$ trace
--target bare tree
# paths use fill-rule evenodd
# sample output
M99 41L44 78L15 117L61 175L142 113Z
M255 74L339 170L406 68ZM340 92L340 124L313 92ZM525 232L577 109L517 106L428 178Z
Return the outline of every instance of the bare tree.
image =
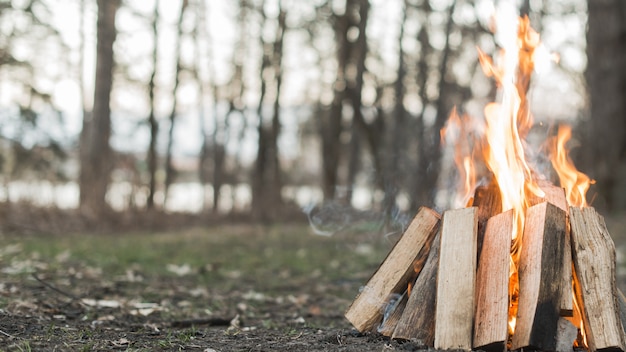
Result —
M583 155L585 169L597 182L598 200L609 209L626 208L624 169L619 167L626 161L626 103L623 98L626 92L626 3L618 0L596 0L587 2L588 6L587 56L588 62L586 74L591 108L591 119L585 122L581 130L586 131Z
M181 76L182 69L181 50L181 45L183 33L183 27L182 25L185 12L188 6L188 0L182 0L177 26L176 46L174 47L176 58L176 69L174 85L172 89L172 96L173 102L169 118L168 140L165 159L165 179L164 204L166 204L170 186L174 181L176 171L174 167L172 158L174 141L174 134L176 118L178 106L178 99L177 94Z
M101 216L108 208L106 201L106 194L109 183L112 165L112 152L109 142L111 131L111 121L110 98L113 79L114 58L113 47L116 37L115 18L120 2L119 0L98 0L96 79L95 78L94 101L93 112L91 120L84 121L81 142L85 143L81 147L84 151L81 155L81 171L79 180L80 192L80 206L82 213L88 216Z
M276 210L282 206L282 179L278 147L278 138L281 130L280 113L280 96L282 84L282 69L284 36L286 29L286 13L279 1L279 11L277 21L276 35L273 43L266 43L260 35L263 54L260 73L261 77L261 93L257 113L259 117L258 128L258 145L257 154L252 181L253 196L252 201L253 216L262 219L269 219L277 215ZM269 124L264 118L264 107L269 79L274 80L269 87L273 87L272 116ZM263 6L261 10L263 25L267 20Z
M156 190L157 182L156 178L158 163L157 145L159 125L155 115L155 90L158 59L158 39L159 5L160 1L156 0L152 20L152 32L154 40L152 54L152 70L148 84L150 107L148 119L150 130L150 138L147 156L147 160L149 177L149 192L146 205L148 209L154 208L154 198Z

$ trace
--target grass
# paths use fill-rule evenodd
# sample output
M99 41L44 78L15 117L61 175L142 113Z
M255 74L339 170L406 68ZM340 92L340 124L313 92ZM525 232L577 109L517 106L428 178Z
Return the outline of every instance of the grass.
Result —
M0 263L12 260L24 260L35 258L52 266L67 266L73 264L100 269L106 276L125 275L129 269L150 277L176 277L175 269L190 270L203 283L219 283L223 285L236 285L238 281L243 280L263 289L270 289L312 278L329 282L344 280L363 279L363 273L371 273L390 249L389 245L364 234L357 234L338 238L318 236L311 233L306 225L270 226L233 225L209 228L196 228L172 232L152 233L132 233L107 235L79 234L63 236L32 236L21 238L11 238L5 242L8 246L19 244L22 249L17 253L0 258ZM367 250L355 250L360 246Z

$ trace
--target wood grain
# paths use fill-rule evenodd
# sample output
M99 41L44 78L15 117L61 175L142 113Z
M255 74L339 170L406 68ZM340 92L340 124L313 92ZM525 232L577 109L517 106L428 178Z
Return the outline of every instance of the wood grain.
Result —
M556 339L560 309L562 274L566 225L566 215L564 211L550 203L544 202L527 209L523 234L520 258L518 266L519 278L519 301L515 331L513 335L511 349L516 350L522 348L538 349L552 351L556 350Z
M416 276L416 271L420 271L422 267L416 267L415 263L422 263L426 260L419 260L427 257L428 250L438 228L440 220L440 215L429 208L422 207L418 212L402 236L376 271L345 313L345 317L361 332L370 331L378 327L381 321L385 307L390 295L402 293L406 288L409 281Z
M613 241L608 232L603 218L591 207L581 209L571 206L570 211L573 257L577 282L576 289L576 294L583 307L583 319L588 345L590 351L603 350L625 350L626 340L620 315L618 291L616 285L616 276L615 247Z
M488 351L503 351L506 347L508 328L509 291L508 293L510 269L510 246L513 229L513 212L510 210L495 216L488 220L483 243L483 254L479 260L476 284L476 314L475 318L473 348Z
M436 302L435 335L434 344L435 349L453 349L472 350L472 337L473 317L475 309L475 287L477 247L477 235L478 211L476 207L445 211L443 217L438 272Z
M412 290L401 318L397 325L392 337L395 339L402 339L414 341L422 345L432 347L434 346L435 319L437 279L437 273L439 261L441 238L440 231L435 238L425 265L416 282Z

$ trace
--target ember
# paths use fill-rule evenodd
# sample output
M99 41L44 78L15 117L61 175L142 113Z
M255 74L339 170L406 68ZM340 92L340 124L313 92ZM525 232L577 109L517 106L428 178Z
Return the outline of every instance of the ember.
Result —
M602 218L587 204L586 193L593 180L576 170L564 147L572 134L569 128L561 126L556 137L550 140L550 159L559 178L561 187L554 186L527 161L526 138L533 124L527 95L534 64L534 53L540 46L539 35L531 27L527 17L509 23L517 23L514 31L499 27L509 34L495 60L479 50L479 59L486 74L495 79L498 87L498 101L485 106L485 131L481 134L470 133L472 120L453 111L445 128L456 128L455 159L461 178L459 194L467 208L445 211L442 218L432 210L422 208L397 244L347 311L346 316L360 332L375 330L393 338L416 340L429 347L444 349L478 349L500 351L507 349L571 350L575 346L594 351L600 349L626 350L626 338L621 317L626 316L626 305L615 284L615 248ZM491 181L486 185L476 187L477 170L487 169ZM396 297L393 306L386 304L390 297Z

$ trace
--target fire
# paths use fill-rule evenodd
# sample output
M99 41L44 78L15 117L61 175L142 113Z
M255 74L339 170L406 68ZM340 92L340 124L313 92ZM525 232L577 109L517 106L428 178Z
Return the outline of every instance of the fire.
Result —
M586 199L586 194L591 184L596 183L587 176L576 169L565 147L566 143L571 139L571 127L563 125L559 127L557 135L552 141L550 146L551 158L551 162L558 175L561 185L565 190L568 203L573 206L583 207L588 206Z
M497 101L489 104L484 108L485 127L484 132L478 136L469 132L470 119L453 111L442 133L442 137L448 137L449 130L453 125L458 134L455 149L455 161L461 177L459 194L466 200L470 198L475 187L477 165L483 164L488 169L493 180L498 185L502 202L502 211L513 210L514 222L513 232L511 236L511 255L509 287L509 332L511 336L515 331L519 289L518 266L520 257L523 231L526 210L530 207L532 199L546 197L538 183L537 170L533 169L526 156L527 146L526 139L533 125L533 119L529 107L528 92L535 65L536 49L540 48L540 36L530 25L528 17L519 18L515 15L508 18L497 18L498 22L497 28L500 33L496 33L501 48L493 59L479 49L478 54L481 66L486 75L494 79L498 88ZM561 184L567 191L567 199L570 205L586 206L585 194L592 182L587 176L576 170L567 154L565 146L571 135L570 128L560 128L558 136L552 145L552 163L559 176Z

